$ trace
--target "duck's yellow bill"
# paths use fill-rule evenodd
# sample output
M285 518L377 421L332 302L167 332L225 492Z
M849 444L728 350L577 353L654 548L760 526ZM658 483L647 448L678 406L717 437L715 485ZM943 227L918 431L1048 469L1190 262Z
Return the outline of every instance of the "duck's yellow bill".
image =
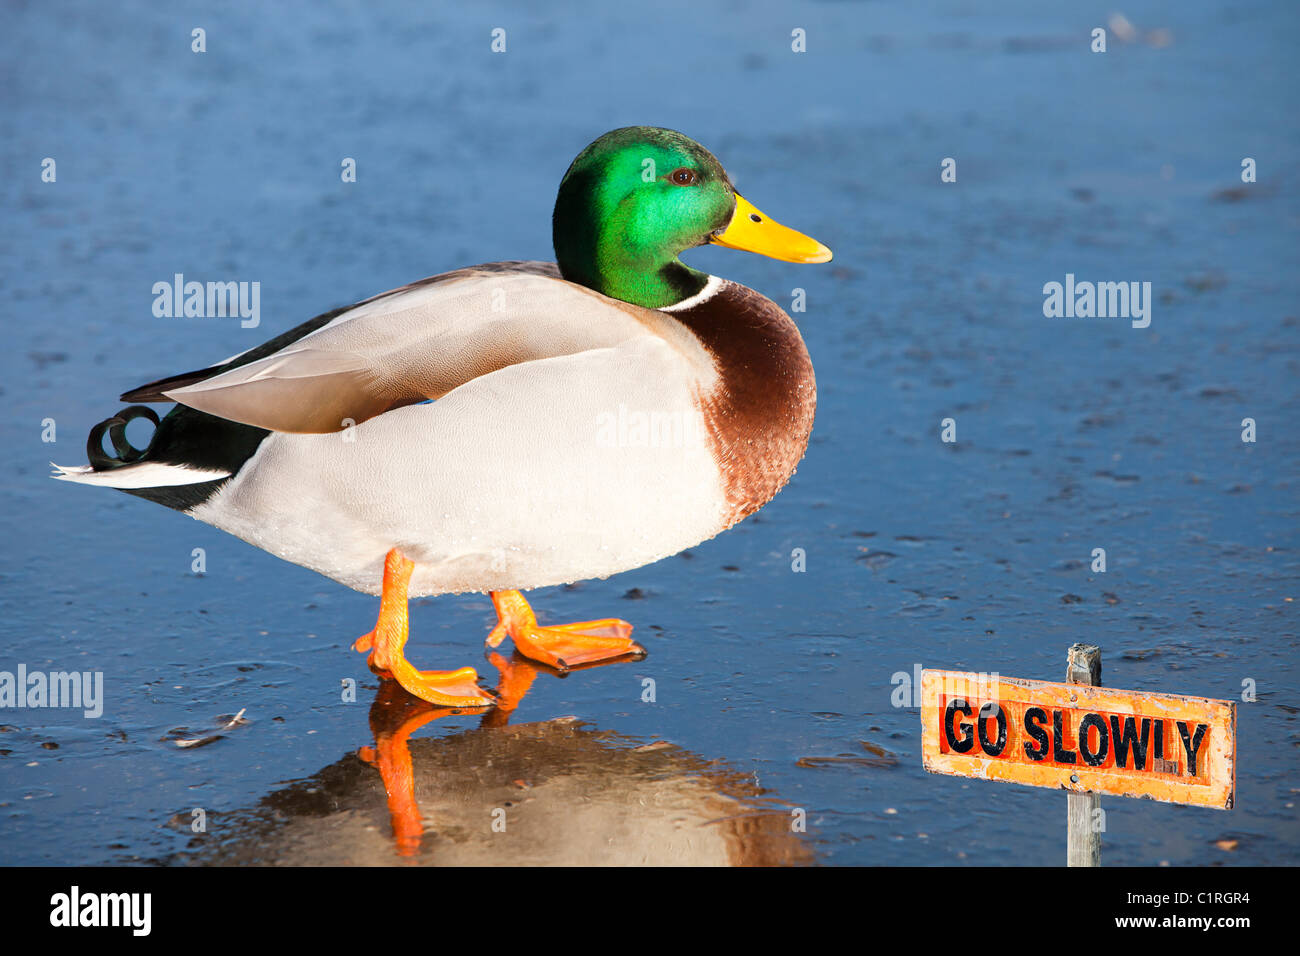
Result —
M783 261L803 263L818 263L831 261L832 251L821 243L801 233L782 225L766 216L740 195L736 193L736 207L731 222L723 232L709 241L720 246L757 253Z

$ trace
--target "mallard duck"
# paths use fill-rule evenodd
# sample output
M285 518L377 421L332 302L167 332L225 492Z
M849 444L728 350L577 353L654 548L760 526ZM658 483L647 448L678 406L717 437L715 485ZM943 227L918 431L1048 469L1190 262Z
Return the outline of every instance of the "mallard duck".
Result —
M323 314L225 362L142 385L120 396L132 405L90 431L87 466L55 467L59 479L116 488L170 507L381 600L376 628L355 643L374 671L428 702L453 708L490 705L474 668L420 672L405 659L408 597L488 591L499 617L486 642L495 648L509 635L519 653L557 669L645 653L620 618L542 626L520 591L611 575L652 563L713 537L762 507L786 484L806 449L816 406L814 372L799 330L779 305L747 287L689 268L678 256L708 242L792 262L829 262L829 248L770 219L738 194L717 158L693 140L669 129L630 126L601 135L574 159L560 185L552 219L556 262L498 261L438 275ZM156 424L146 449L135 448L124 435L127 423L140 416ZM161 420L147 403L179 403Z

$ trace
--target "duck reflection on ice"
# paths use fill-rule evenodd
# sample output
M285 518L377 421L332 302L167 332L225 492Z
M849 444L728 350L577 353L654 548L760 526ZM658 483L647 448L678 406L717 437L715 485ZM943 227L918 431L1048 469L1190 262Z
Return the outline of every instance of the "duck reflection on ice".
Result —
M539 672L539 666L516 654L511 661L495 653L489 658L500 673L498 707L469 712L483 714L479 728L439 737L410 739L422 726L455 712L417 699L385 679L369 712L374 743L305 780L267 796L258 808L212 827L215 846L199 850L191 861L220 864L381 865L402 862L429 865L552 864L746 865L807 864L814 861L810 846L792 827L792 806L769 797L749 777L665 742L648 744L564 718L509 727L509 719Z

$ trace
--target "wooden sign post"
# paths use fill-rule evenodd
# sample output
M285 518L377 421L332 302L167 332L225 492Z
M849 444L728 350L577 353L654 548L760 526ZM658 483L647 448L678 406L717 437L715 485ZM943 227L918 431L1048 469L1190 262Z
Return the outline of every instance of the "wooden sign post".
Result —
M1097 794L1104 793L1231 810L1235 797L1236 713L1234 702L1195 697L1101 688L1100 649L1078 643L1069 649L1066 684L973 673L927 670L922 673L921 702L923 763L926 771L1068 790L1068 864L1094 867L1100 860Z
M1083 793L1069 792L1067 796L1067 866L1100 867L1100 831L1096 824L1099 817L1100 799L1096 793ZM1066 677L1067 683L1101 686L1101 650L1095 645L1076 643L1068 651Z

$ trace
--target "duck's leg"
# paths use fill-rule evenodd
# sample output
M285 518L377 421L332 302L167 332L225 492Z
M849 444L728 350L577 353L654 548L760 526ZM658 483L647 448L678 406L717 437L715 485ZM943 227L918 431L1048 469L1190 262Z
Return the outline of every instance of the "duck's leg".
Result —
M381 687L371 707L370 722L375 745L360 748L356 755L363 761L378 770L385 788L397 851L400 856L413 856L420 847L424 826L418 802L415 796L413 761L409 746L409 736L426 724L454 711L436 706L410 696L395 683L386 681Z
M491 592L491 597L498 614L499 621L487 638L487 645L497 647L509 634L520 653L564 672L573 666L631 655L645 657L645 649L629 638L633 625L619 619L607 619L559 625L539 626L532 608L518 590Z
M419 671L404 658L403 649L409 637L408 586L415 565L395 548L388 552L385 562L380 612L375 629L357 640L352 647L359 652L371 651L367 663L376 674L394 679L408 692L428 702L448 707L479 707L492 705L493 701L477 685L477 674L473 668L467 667L452 671Z

